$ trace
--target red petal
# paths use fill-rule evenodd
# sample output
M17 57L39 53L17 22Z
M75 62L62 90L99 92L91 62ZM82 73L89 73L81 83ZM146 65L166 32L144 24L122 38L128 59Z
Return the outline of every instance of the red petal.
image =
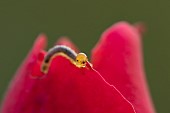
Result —
M59 45L64 45L69 47L75 51L77 53L79 53L79 51L77 47L66 37L61 37L59 40L58 39L56 44Z
M132 106L115 88L104 81L104 80L95 70L87 68L78 68L74 65L67 59L61 56L58 56L52 60L48 74L44 78L40 79L32 79L29 75L29 73L21 73L16 77L20 76L19 81L14 83L13 84L15 89L10 88L7 94L7 100L3 102L5 103L2 109L2 113L135 113Z
M149 94L145 78L145 73L144 73L142 57L141 48L141 38L138 33L138 30L134 27L125 22L119 22L111 27L103 33L100 40L92 52L92 65L93 63L95 69L99 71L106 80L108 82L116 87L133 105L137 113L153 113L155 112L153 108L151 100Z
M22 104L24 102L24 98L28 97L27 96L22 94L32 91L29 89L32 88L32 84L36 82L31 79L30 80L30 75L31 71L33 68L37 60L38 56L38 55L42 49L46 46L46 36L42 34L38 36L37 40L36 40L32 49L29 53L27 57L22 64L18 70L8 89L8 92L6 93L4 101L2 105L2 110L1 108L2 113L18 113L14 111L18 109ZM12 108L13 109L8 109L8 108ZM20 96L22 97L20 100Z

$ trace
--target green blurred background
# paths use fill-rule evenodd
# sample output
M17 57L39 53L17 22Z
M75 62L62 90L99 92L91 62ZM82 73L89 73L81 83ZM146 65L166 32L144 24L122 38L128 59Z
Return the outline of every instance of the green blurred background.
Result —
M170 101L170 92L169 88L170 84L170 59L170 54L169 50L170 46L170 1L162 0L158 1L154 0L89 0L0 0L0 69L0 96L1 100L7 86L11 78L20 64L27 54L33 43L36 37L40 33L45 33L48 37L48 47L50 47L54 44L58 37L63 36L69 36L74 43L83 51L90 55L90 51L94 46L103 31L114 23L123 20L129 21L131 23L139 22L141 21L147 24L147 32L144 36L143 40L145 65L147 77L154 102L156 108L159 113L169 113L170 109L169 105Z

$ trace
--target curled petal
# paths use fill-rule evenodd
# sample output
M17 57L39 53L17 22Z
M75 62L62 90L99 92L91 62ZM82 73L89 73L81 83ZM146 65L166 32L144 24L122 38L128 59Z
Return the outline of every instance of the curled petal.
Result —
M142 55L141 50L141 38L139 34L139 29L125 22L119 22L108 29L102 34L101 38L95 47L92 52L92 59L91 59L95 69L99 71L106 80L108 82L113 85L133 104L135 109L137 113L155 113L154 109L153 108L151 100L146 82L145 75L143 67Z

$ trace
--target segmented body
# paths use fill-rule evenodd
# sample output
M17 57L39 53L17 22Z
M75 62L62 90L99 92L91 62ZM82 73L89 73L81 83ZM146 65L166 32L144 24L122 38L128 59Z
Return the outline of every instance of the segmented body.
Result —
M73 60L75 61L76 60L77 52L76 54L73 50L66 46L62 45L58 45L54 47L49 50L47 55L45 57L44 62L47 63L48 63L53 56L58 53L64 53L65 54Z
M84 53L80 53L78 54L73 51L73 50L66 46L62 45L57 45L55 46L49 50L44 59L42 64L41 71L46 74L47 72L48 74L48 68L49 70L50 63L53 58L58 55L61 55L69 59L72 63L78 67L85 67L87 61L88 61L87 57Z

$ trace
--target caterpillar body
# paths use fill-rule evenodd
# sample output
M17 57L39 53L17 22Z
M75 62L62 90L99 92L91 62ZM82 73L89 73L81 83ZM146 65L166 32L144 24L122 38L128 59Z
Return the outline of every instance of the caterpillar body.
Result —
M44 59L41 67L41 71L46 74L47 72L48 74L49 67L52 60L55 56L60 55L61 55L67 58L74 64L78 67L85 67L87 60L88 62L87 56L83 53L78 53L78 54L75 52L70 48L66 46L62 45L57 45L55 46L48 51Z

